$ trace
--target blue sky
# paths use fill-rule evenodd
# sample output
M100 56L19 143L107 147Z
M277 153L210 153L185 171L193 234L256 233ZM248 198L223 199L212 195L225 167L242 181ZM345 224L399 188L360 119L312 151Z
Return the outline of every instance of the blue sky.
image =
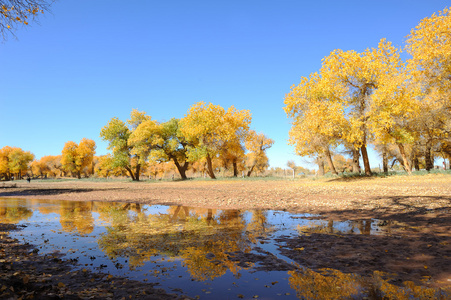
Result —
M301 76L307 76L321 67L321 59L335 49L362 51L367 48L376 47L382 37L403 48L405 38L420 20L449 6L448 1L431 0L427 1L300 1L171 1L59 0L52 7L52 13L40 17L40 23L21 28L16 33L18 39L11 38L0 44L0 146L15 146L33 152L38 159L46 155L59 155L68 140L78 142L84 137L96 140L98 155L107 154L107 144L99 138L100 129L114 116L126 121L132 109L144 111L158 121L166 121L173 117L182 118L191 105L199 101L250 110L253 118L251 127L275 140L275 145L267 151L271 167L285 167L288 160L293 159L300 165L315 168L307 164L308 159L294 155L294 148L287 144L290 123L283 110L283 101L291 86L299 83ZM371 158L372 168L380 164L380 158L373 152Z

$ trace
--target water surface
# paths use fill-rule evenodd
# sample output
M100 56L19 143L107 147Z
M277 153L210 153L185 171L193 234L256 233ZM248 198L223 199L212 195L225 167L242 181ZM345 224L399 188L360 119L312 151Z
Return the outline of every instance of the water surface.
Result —
M327 270L316 272L298 264L282 254L285 240L311 234L345 235L349 234L378 235L392 235L392 227L379 220L358 220L339 222L328 220L319 215L297 214L282 211L260 210L222 210L193 208L181 206L144 205L125 203L99 202L51 201L24 199L0 199L0 222L20 224L24 227L22 231L10 233L17 239L37 246L41 255L57 251L78 262L76 268L122 276L146 282L158 283L160 287L172 293L205 299L234 299L238 298L287 299L343 296L359 299L367 295L368 289L358 275L342 273L336 270Z

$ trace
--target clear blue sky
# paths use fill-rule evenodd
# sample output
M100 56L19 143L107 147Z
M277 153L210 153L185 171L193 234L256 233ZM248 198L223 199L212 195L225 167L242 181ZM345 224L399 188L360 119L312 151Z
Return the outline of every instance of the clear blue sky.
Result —
M437 0L381 1L263 1L185 1L59 0L52 7L52 14L46 14L40 18L40 23L19 29L16 33L18 40L11 38L0 45L0 146L15 146L33 152L38 159L44 155L59 155L66 141L78 142L84 137L96 140L98 155L107 154L107 144L99 138L100 129L114 116L126 121L133 108L144 111L158 121L166 121L173 117L182 118L193 103L200 101L250 110L252 114L252 128L275 140L275 144L268 152L271 166L285 167L287 161L292 158L300 165L315 168L305 164L307 160L294 155L294 148L287 145L290 123L283 110L283 101L291 86L299 83L300 78L318 70L322 59L335 49L362 51L367 48L376 47L382 37L403 48L406 35L423 18L445 8L450 2ZM371 156L372 167L380 164L380 160L374 152Z

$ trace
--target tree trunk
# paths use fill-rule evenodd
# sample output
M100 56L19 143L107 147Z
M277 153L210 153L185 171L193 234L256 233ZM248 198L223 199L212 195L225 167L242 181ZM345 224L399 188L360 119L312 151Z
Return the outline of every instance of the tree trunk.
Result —
M359 149L357 149L354 147L352 147L352 172L355 173L360 173L360 164L359 162L360 158L360 154Z
M365 173L365 174L369 176L372 175L369 160L366 146L367 145L363 144L360 149L361 151L362 156L364 165Z
M360 105L359 106L359 114L362 119L363 117L363 122L360 128L361 131L363 135L362 142L360 149L361 152L364 165L365 174L369 176L372 175L369 160L366 146L367 144L367 136L366 123L365 112L366 104L365 99L366 101L366 97L371 91L371 86L366 84L360 88L360 92L358 96Z
M140 166L139 162L135 168L135 181L139 181L140 180L140 176L141 164Z
M213 218L212 209L208 209L207 211L207 215L206 222L207 220L207 225L210 225L211 221Z
M319 176L323 176L325 172L324 169L324 161L322 156L318 156L317 160L318 168L318 174Z
M334 222L333 220L329 220L327 225L328 233L333 234L334 234Z
M187 161L185 161L183 166L182 167L176 158L177 157L172 157L172 159L177 168L178 171L183 181L187 179L186 173L187 168L188 170L189 162Z
M388 157L387 152L385 146L384 147L382 151L383 168L383 172L386 173L388 173Z
M127 170L133 181L135 181L135 177L133 172L130 167L126 166L125 169Z
M433 164L432 153L431 149L432 149L431 143L432 144L430 140L426 142L426 149L424 154L425 156L425 162L426 166L425 166L427 171L429 171L434 168Z
M255 166L254 164L250 169L247 174L247 177L250 177Z
M215 177L212 165L212 161L210 155L211 154L207 154L206 161L207 159L207 173L210 177L212 179L216 179L216 177Z
M357 221L357 227L362 235L364 234L366 235L370 235L371 231L371 221L367 220L361 220Z
M414 166L415 170L419 171L420 170L418 157L416 156L414 156L413 161Z
M81 179L81 171L77 171L77 178L80 179Z
M236 159L234 159L232 163L233 167L233 175L234 177L238 177L238 171Z
M338 175L338 172L337 172L333 163L330 151L328 147L327 146L325 153L326 159L328 163L330 169L333 174Z
M403 160L403 164L404 168L410 176L411 172L411 167L406 155L404 147L402 143L397 143L401 156Z
M171 223L175 221L178 214L182 206L180 205L178 205L173 215L170 219L169 222Z

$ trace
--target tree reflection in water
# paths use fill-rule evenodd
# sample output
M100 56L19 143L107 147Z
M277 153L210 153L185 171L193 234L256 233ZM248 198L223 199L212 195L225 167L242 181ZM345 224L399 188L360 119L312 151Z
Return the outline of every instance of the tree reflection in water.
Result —
M61 204L60 209L60 222L63 230L67 232L77 232L82 235L86 235L92 232L94 228L94 219L92 215L92 202L72 202L66 201Z
M353 234L357 233L365 235L370 235L374 229L373 229L372 225L374 220L369 219L365 220L352 220L346 222L347 227L335 225L340 224L344 222L334 222L334 220L328 220L325 222L312 221L305 225L297 227L299 234L304 235L309 235L313 233L326 234L332 235L337 234ZM392 222L387 220L384 224L384 232L390 235Z
M239 276L239 271L244 268L239 265L239 261L229 259L228 253L236 251L250 252L257 236L264 236L267 229L265 223L265 212L259 211L253 215L251 222L247 223L240 210L227 210L223 211L175 206L168 207L167 214L147 214L141 210L135 210L135 214L131 214L122 206L115 205L104 209L101 213L103 219L110 219L111 225L107 229L107 233L101 236L98 242L101 249L113 260L118 256L128 257L130 269L135 269L158 255L164 255L171 259L180 259L193 278L200 281L210 280L223 275L229 270L234 276Z
M0 206L0 221L1 223L10 224L14 224L20 222L18 221L26 220L32 216L33 215L33 211L23 205L24 200L22 200L13 199L9 201L9 205L7 206Z
M256 251L257 246L267 243L272 243L272 247L281 246L275 242L279 228L276 222L287 222L287 219L278 219L277 213L260 210L245 211L237 210L222 210L195 208L181 206L155 207L129 203L50 201L9 199L0 203L0 223L16 223L30 219L33 215L32 207L43 215L53 213L58 214L62 231L83 236L90 235L100 219L107 224L103 233L96 237L99 248L113 263L119 258L126 262L130 271L144 272L149 270L137 270L148 262L152 263L151 272L169 272L168 265L158 262L179 261L178 266L184 266L194 281L210 281L223 276L229 272L236 278L258 269L256 265L270 256L278 260L284 260L278 254L286 255L283 250L302 252L304 256L307 252L295 242L290 249L285 236L285 246L273 253ZM364 276L331 269L312 270L298 265L287 272L289 279L285 284L295 290L299 298L308 299L340 299L358 297L397 299L446 299L451 293L449 289L436 289L407 282L393 284L388 275L377 271ZM360 220L341 222L330 220L307 220L300 216L283 215L292 220L290 230L299 234L288 237L292 240L298 240L303 236L305 243L311 243L310 237L329 236L332 244L335 237L358 233L362 235L374 234L373 220ZM378 228L388 234L392 234L392 223L387 220ZM277 267L277 263L268 264L270 273L272 267ZM253 261L250 257L258 258Z
M289 281L290 285L296 292L298 298L311 300L316 299L348 299L357 298L363 295L367 298L372 299L395 299L399 300L420 299L449 299L450 290L445 290L420 286L415 285L413 282L406 281L400 286L389 283L391 279L389 275L379 271L374 272L372 277L366 278L353 274L346 274L334 269L322 269L317 272L310 269L298 266L297 270L287 272L290 276Z

